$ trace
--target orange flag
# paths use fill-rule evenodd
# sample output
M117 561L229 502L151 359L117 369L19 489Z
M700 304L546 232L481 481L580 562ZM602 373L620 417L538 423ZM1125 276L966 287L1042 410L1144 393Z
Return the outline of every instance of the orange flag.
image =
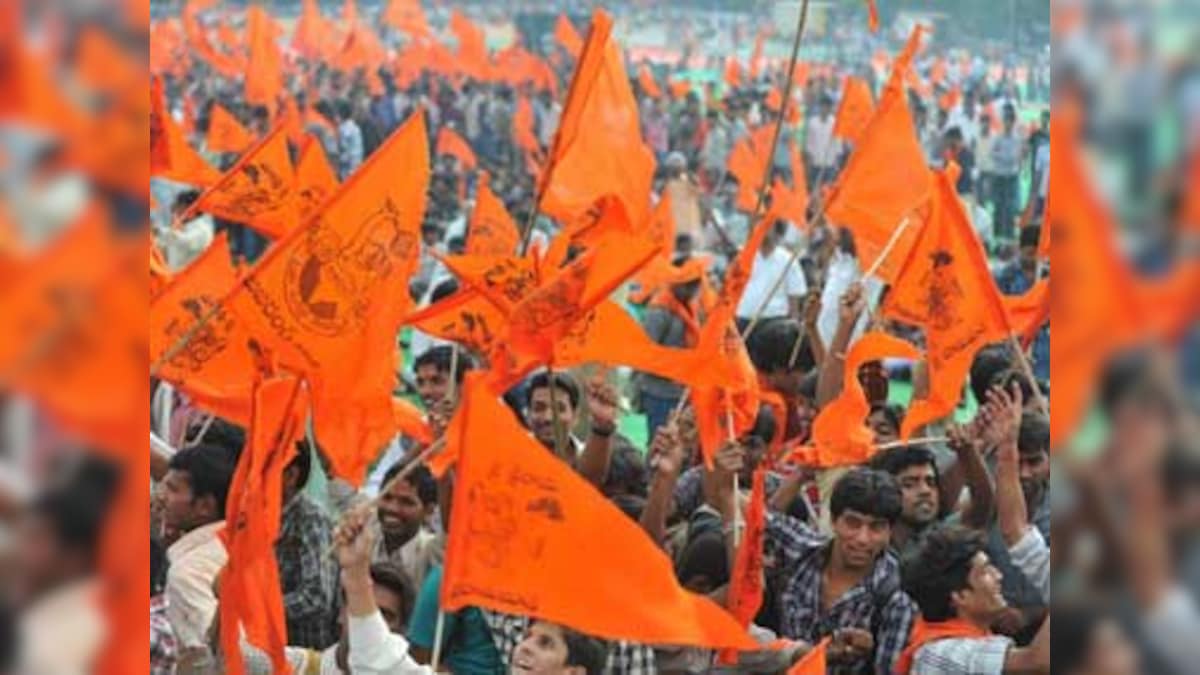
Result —
M148 336L150 361L156 363L189 333L193 337L161 366L157 375L182 391L202 409L243 426L249 423L255 365L251 352L247 347L252 339L236 316L219 302L236 287L237 279L225 234L221 232L199 257L177 275L150 304ZM196 332L192 333L198 321L213 310L217 313Z
M1032 343L1041 327L1050 319L1050 308L1049 278L1042 278L1024 294L1019 296L1010 296L1006 295L1002 297L1008 317L1009 324L1026 349Z
M486 357L494 351L509 314L469 287L406 317L405 323L430 335L459 343L476 354Z
M154 78L151 91L150 140L150 157L151 175L158 176L179 182L199 186L206 186L215 183L220 177L220 173L208 164L188 143L182 131L170 116L163 99L161 79Z
M488 52L483 31L469 19L455 8L450 16L449 27L458 42L458 48L456 55L457 65L461 72L471 77L484 80L489 79L490 72Z
M554 37L572 57L578 58L583 48L583 40L580 36L571 22L565 15L560 14L555 24Z
M674 80L669 81L668 85L672 98L679 100L685 99L692 89L692 84L687 80Z
M906 439L917 429L952 412L958 402L975 353L983 346L1009 337L1010 331L1003 303L988 268L987 257L957 196L954 186L943 173L935 177L935 197L930 218L885 299L883 309L885 315L924 328L931 390L926 399L913 401L905 417L900 435Z
M874 112L871 91L866 82L860 78L852 76L847 76L844 87L843 95L838 109L833 131L833 136L844 139L853 144L857 145L865 128L870 121Z
M735 204L738 209L748 213L753 213L757 207L758 191L764 178L765 159L756 154L750 137L748 136L735 143L727 159L727 169L738 181L738 191Z
M542 181L545 187L540 206L542 211L563 221L571 221L587 212L602 195L613 194L622 201L634 227L642 227L649 217L649 198L655 163L651 152L642 141L637 108L617 45L611 40L612 18L599 8L594 14L590 33L581 54Z
M825 675L827 672L827 650L829 643L829 638L825 638L809 651L801 660L797 662L787 671L787 675Z
M853 232L860 262L865 270L874 267L894 235L898 237L890 253L879 265L876 276L888 281L894 280L916 237L922 217L918 211L929 201L933 188L932 174L927 167L923 150L916 136L901 78L919 43L921 28L914 29L905 50L895 63L892 74L873 116L861 134L861 141L852 154L827 202L826 213L831 222L848 228ZM903 222L908 224L897 234Z
M844 367L842 389L839 396L822 408L813 423L811 436L813 445L796 449L788 460L804 466L825 468L858 464L867 461L874 453L875 434L866 423L871 408L859 378L859 370L864 364L888 357L906 358L914 361L920 358L920 352L910 343L885 333L873 331L862 336L849 348Z
M319 212L269 250L239 286L229 302L260 340L263 357L304 376L311 383L315 408L314 426L317 438L328 454L335 474L357 485L366 467L394 434L391 395L395 382L391 369L378 366L393 359L396 330L407 309L409 275L416 265L429 176L429 152L423 114L419 109L361 165Z
M518 98L512 119L514 144L528 153L539 154L541 150L540 144L533 132L534 122L532 107L528 99L522 96Z
M276 40L277 27L267 12L260 5L251 5L247 10L247 22L249 57L245 74L244 93L245 100L251 104L267 106L272 111L277 97L283 90L282 59Z
M596 637L647 643L754 649L757 645L727 613L707 598L685 591L677 582L670 559L643 531L568 466L536 442L489 389L481 375L469 374L464 389L465 396L448 436L448 450L461 456L456 485L465 499L452 512L441 601L448 612L470 605L553 621ZM580 569L590 570L587 585L577 583ZM496 480L497 476L519 476L530 480Z
M1088 288L1088 293L1051 293L1051 313L1055 328L1050 350L1053 367L1054 394L1051 400L1051 447L1059 447L1077 427L1090 405L1093 386L1111 355L1137 341L1151 324L1139 304L1134 273L1117 246L1117 224L1109 207L1100 200L1087 173L1078 139L1079 115L1068 102L1054 109L1051 122L1051 167L1046 222L1052 231L1054 283L1061 288Z
M735 56L728 56L726 60L724 75L724 81L728 87L736 89L741 83L741 71L739 62Z
M299 156L295 170L299 213L301 222L307 221L310 217L316 214L325 201L337 191L339 185L336 175L328 162L322 143L315 136L307 136Z
M749 627L761 608L764 590L763 565L763 547L765 536L765 520L766 508L765 483L766 467L760 466L753 472L752 487L748 505L745 512L744 530L735 555L734 566L730 576L729 599L729 611L742 627ZM736 652L723 651L718 662L727 664L736 662Z
M735 327L734 320L737 306L748 282L754 262L768 229L773 228L779 215L771 209L757 225L737 256L727 268L724 284L702 329L698 349L709 356L714 366L734 373L735 385L724 387L693 387L691 392L701 449L706 465L710 466L720 445L732 435L736 436L753 425L758 409L757 375L746 350L744 342ZM731 416L733 429L728 422Z
M254 143L254 137L249 131L245 129L237 119L223 107L214 103L211 108L206 144L209 151L220 153L240 153Z
M402 32L408 33L410 37L420 39L430 38L432 34L424 12L418 0L391 0L382 17L383 22Z
M502 203L490 189L488 175L485 171L480 176L475 205L468 226L466 249L467 255L477 255L510 256L515 254L519 239L518 228Z
M638 74L638 78L639 86L645 94L653 98L661 98L663 94L651 71L647 65L643 64L639 67Z
M253 412L247 444L241 455L230 487L226 509L226 527L221 536L228 552L228 560L220 587L220 635L228 672L237 675L245 672L240 643L243 630L247 642L265 651L271 660L274 672L290 671L285 652L287 637L282 594L274 545L279 533L282 510L283 471L296 452L296 442L303 437L308 395L301 381L291 377L276 377L262 382L255 387Z
M406 399L393 397L392 401L393 407L393 416L397 432L422 444L428 444L434 442L433 432L425 420L424 415L415 405Z
M298 216L295 176L289 159L285 129L282 125L276 127L254 147L245 153L214 185L204 192L189 211L208 212L225 219L246 224L272 238L280 238L298 226Z
M436 154L441 155L449 155L457 158L464 169L472 170L476 168L477 162L475 154L465 139L448 126L443 126L439 131L436 144Z
M798 227L804 228L807 223L808 194L806 179L801 159L794 143L789 146L790 161L792 165L793 177L793 185L790 189L780 178L776 177L773 182L771 196L773 210L777 212L780 217L788 220Z
M342 19L345 24L352 29L358 21L358 12L356 0L344 0L342 11Z
M767 35L767 31L760 29L756 35L752 53L749 65L749 77L753 80L757 80L761 74L762 70L763 51Z
M873 33L879 32L880 22L876 0L866 0L868 12L868 22L869 30Z
M959 105L962 95L961 88L956 86L947 91L944 95L939 98L939 106L942 110L951 111Z
M319 58L322 54L322 46L330 30L318 7L317 0L302 0L301 14L294 31L291 44L293 49L308 58Z

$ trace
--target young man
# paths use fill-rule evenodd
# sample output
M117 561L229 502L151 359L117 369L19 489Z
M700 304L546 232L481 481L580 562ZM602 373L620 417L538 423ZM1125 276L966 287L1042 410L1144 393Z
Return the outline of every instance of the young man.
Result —
M763 238L760 249L754 260L746 286L736 311L738 329L742 331L755 316L760 321L783 318L801 319L803 298L807 292L806 280L798 263L792 259L791 253L779 245L788 229L787 222L779 219Z
M961 197L966 197L974 194L975 184L974 176L975 168L975 155L966 141L962 130L956 126L952 126L944 134L944 159L948 162L952 161L959 166L960 172L956 184L956 193Z
M297 455L284 470L283 507L279 537L275 544L275 548L287 627L288 645L321 650L335 643L339 637L335 620L338 608L338 588L336 563L324 552L329 550L332 540L333 523L324 510L303 492L311 472L312 454L307 442L297 443Z
M422 402L427 410L434 410L447 396L453 381L457 392L467 371L474 367L471 358L462 348L449 345L438 345L430 348L418 356L414 363L415 385ZM459 352L455 363L454 349ZM452 367L455 367L455 372L451 374Z
M804 157L805 165L808 169L808 188L811 194L815 194L824 183L832 182L837 173L842 150L841 141L833 136L835 121L833 102L827 95L822 95L817 107L817 114L809 117L807 121L804 145Z
M766 572L778 595L779 627L781 636L814 644L830 635L833 639L828 651L830 662L846 669L890 673L907 640L917 610L901 589L900 564L888 548L892 527L901 514L901 494L890 474L858 467L847 473L835 484L831 502L833 534L832 538L789 516L773 512L767 513L764 555L769 562ZM727 528L733 524L736 502L731 499L732 479L715 479L716 500Z
M391 467L384 476L382 485L389 488L379 496L377 510L380 535L373 562L390 562L400 567L418 589L423 582L425 576L432 566L441 562L444 548L444 537L428 528L425 524L437 508L437 484L426 466L420 466L400 480L392 481L407 466L407 460L402 460Z
M896 673L918 675L948 673L972 673L983 675L1010 673L1049 672L1050 658L1050 621L1045 622L1029 648L1017 648L1010 638L991 634L990 627L1006 609L1006 602L1001 591L1002 574L991 562L986 552L983 534L956 527L937 529L926 538L914 563L905 567L904 589L920 607L921 617L913 631L911 639L895 669Z
M1002 111L1003 131L991 142L991 162L994 175L991 193L993 208L993 227L997 239L1012 241L1018 194L1018 180L1022 158L1023 142L1016 130L1016 109L1010 104L1006 104Z
M497 673L503 670L501 659L492 641L490 630L480 610L474 607L468 607L452 612L441 612L440 591L443 571L440 565L432 568L427 575L418 593L406 634L411 643L411 653L419 663L430 664L435 639L439 636L438 621L442 621L441 633L442 647L441 655L443 664L455 673Z
M345 100L337 101L336 108L338 139L337 166L340 180L344 181L355 171L365 158L362 132L359 126L354 120L350 103Z
M612 437L616 430L616 420L619 396L601 371L587 383L585 393L572 377L564 373L539 372L530 379L526 393L526 423L536 439L552 452L556 452L576 469L578 473L598 488L602 487L607 477L612 448ZM586 441L581 441L571 432L579 420L581 399L585 398L590 431ZM560 433L563 441L557 440Z
M218 600L214 592L214 581L228 559L226 550L218 535L224 526L225 507L230 484L237 464L237 449L204 443L178 451L171 459L168 471L160 486L165 528L181 535L167 550L170 565L166 583L167 613L178 642L180 672L202 672L211 659L206 638L217 612Z

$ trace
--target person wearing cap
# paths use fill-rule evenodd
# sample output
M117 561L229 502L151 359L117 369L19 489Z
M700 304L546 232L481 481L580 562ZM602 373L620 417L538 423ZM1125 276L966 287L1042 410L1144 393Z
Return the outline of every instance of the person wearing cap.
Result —
M651 300L643 319L643 328L652 340L658 344L669 347L690 348L698 343L701 319L698 304L701 281L706 269L706 260L679 255L674 261L671 271ZM656 430L665 422L683 394L682 387L676 382L648 373L639 373L636 378L641 407L647 419L647 438L653 438Z

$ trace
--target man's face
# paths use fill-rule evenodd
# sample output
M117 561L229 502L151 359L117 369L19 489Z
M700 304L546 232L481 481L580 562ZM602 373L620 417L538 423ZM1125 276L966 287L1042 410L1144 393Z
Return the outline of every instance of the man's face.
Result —
M968 588L952 592L952 599L959 617L970 617L987 624L1008 606L1002 594L1002 573L993 565L985 552L979 551L971 561L971 568L967 578Z
M15 548L15 566L12 588L16 594L15 601L19 606L33 600L60 582L64 555L63 550L50 525L44 518L31 514L22 519L19 530L21 545Z
M181 534L212 521L221 519L219 515L214 515L210 499L196 500L193 494L190 478L187 472L171 469L167 473L159 487L158 495L163 508L164 523L169 530L173 530Z
M382 616L391 633L401 635L405 632L408 611L404 604L403 597L391 589L378 584L373 584L373 591L376 602Z
M833 521L833 528L835 536L835 544L842 560L847 567L857 570L869 568L889 543L891 534L891 526L887 519L862 513L848 508Z
M564 436L575 424L575 411L566 392L560 389L552 391L551 387L543 386L532 391L528 410L528 419L531 430L538 441L548 448L554 448L555 442L554 408L557 408L557 419Z
M403 543L409 541L418 531L426 515L424 506L414 486L404 479L393 482L388 491L380 495L378 506L378 516L382 532L387 540Z
M899 431L889 416L880 410L876 410L869 416L867 421L875 436L875 440L879 443L888 443L899 439Z
M562 675L575 672L582 672L582 668L572 668L567 666L568 648L560 628L556 625L545 622L536 622L531 625L528 633L514 650L510 672L514 675Z
M902 501L902 517L909 525L918 527L927 525L936 519L938 511L938 493L937 478L932 466L925 464L906 467L896 477L901 489Z
M417 391L427 409L432 408L435 404L444 399L449 390L449 373L440 369L435 364L419 365L415 371Z
M1022 452L1019 456L1020 483L1027 503L1031 508L1030 518L1032 516L1032 508L1041 504L1047 491L1050 478L1050 461L1046 450L1040 450L1033 452Z

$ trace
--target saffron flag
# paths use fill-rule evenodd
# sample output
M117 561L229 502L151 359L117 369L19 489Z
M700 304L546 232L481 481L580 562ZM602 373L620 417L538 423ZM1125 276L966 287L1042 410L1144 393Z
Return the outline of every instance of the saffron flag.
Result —
M638 82L640 87L645 94L655 99L661 98L663 94L650 69L646 64L642 64L638 70Z
M382 17L383 22L398 30L406 33L411 37L417 39L426 39L432 36L431 30L419 0L391 0Z
M866 0L868 12L868 24L869 30L873 33L879 32L880 22L876 0Z
M913 431L952 412L957 404L975 352L987 344L1009 338L1010 331L1004 306L989 270L986 255L948 177L939 173L935 180L935 195L931 216L885 299L882 309L885 315L923 328L926 339L930 386L927 398L914 401L905 416L901 431L902 438L910 438Z
M563 221L571 221L588 211L601 196L612 193L622 201L634 227L643 227L649 216L649 198L655 163L653 156L642 140L637 108L617 45L611 40L612 18L599 8L594 14L590 33L582 51L564 108L558 132L542 179L545 189L540 205L542 211Z
M395 383L392 370L378 367L393 358L396 330L407 309L408 281L418 259L419 231L425 209L429 170L429 154L423 112L418 110L388 138L305 224L272 247L244 279L230 302L261 340L265 358L304 376L312 386L315 407L314 432L331 460L334 473L357 485L367 466L394 434L391 395Z
M448 155L457 158L460 164L464 169L471 170L475 169L477 165L477 159L472 149L465 139L448 126L443 126L439 131L436 143L436 154L441 155Z
M316 137L309 135L306 139L299 156L295 171L300 222L304 222L317 213L326 200L336 193L339 185L336 175L329 163L322 144Z
M244 85L244 98L248 103L266 106L273 111L277 96L283 91L282 60L279 47L276 41L278 27L274 23L269 14L260 5L252 5L247 10L247 23L249 54Z
M754 649L757 645L731 616L707 598L686 591L677 582L670 559L643 531L575 472L535 441L478 375L468 373L463 400L448 436L448 450L460 456L455 493L462 496L452 512L440 604L449 612L469 605L545 619L600 638L647 643ZM580 569L589 569L588 584L577 583Z
M466 255L474 255L510 256L515 254L519 239L518 228L502 203L490 189L488 173L481 173L476 196L476 202L469 221L466 245Z
M152 175L191 185L202 186L210 185L219 179L220 173L210 165L188 144L183 132L169 115L163 98L161 79L156 77L153 81L151 92L150 139L150 163Z
M238 283L225 233L220 233L203 253L172 279L150 305L148 336L150 361L155 364L173 351L160 367L157 375L187 395L199 408L243 426L249 424L255 364L250 345L253 338L234 314L220 303ZM202 326L196 327L205 316L207 320Z
M787 675L825 675L827 671L827 651L830 640L825 637L787 671Z
M853 343L848 351L844 364L842 389L838 396L823 407L813 422L810 445L796 449L788 458L791 462L804 466L824 468L855 465L867 461L874 453L874 433L866 423L871 408L859 378L859 371L864 364L886 358L906 358L914 361L920 358L920 352L910 343L885 333L873 331L865 334Z
M512 119L514 144L528 153L541 153L540 144L534 134L534 118L531 104L527 98L523 96L518 98Z
M745 513L744 530L735 555L734 566L730 576L729 601L730 612L742 627L749 627L761 607L764 590L763 548L765 536L765 522L766 506L765 483L766 467L758 466L753 473L751 493ZM735 663L736 652L722 652L720 663Z
M560 13L555 25L554 36L559 43L573 58L578 58L583 48L583 40L578 33L568 17Z
M1023 347L1028 348L1032 343L1041 327L1049 320L1050 312L1049 278L1042 278L1024 294L1019 296L1010 296L1006 295L1002 297L1008 317L1009 324L1019 338Z
M894 235L899 237L890 254L878 264L877 277L893 282L918 233L924 208L933 193L933 180L911 118L906 93L901 79L919 43L921 28L914 31L904 52L895 62L891 76L873 116L861 134L860 139L827 202L826 214L831 222L849 228L853 234L860 262L865 270L874 267Z
M843 94L837 113L833 130L834 136L840 138L857 145L866 127L872 118L873 106L871 91L866 82L860 78L847 75L843 89Z
M296 442L303 437L308 398L302 382L292 377L278 377L262 381L254 390L254 407L247 444L240 457L228 494L226 509L226 527L221 536L228 552L228 560L220 587L220 636L228 671L234 675L245 673L240 643L244 632L246 641L265 651L271 660L274 672L290 671L285 653L287 634L282 595L274 544L278 537L282 512L283 471L296 452Z
M296 194L296 180L289 158L285 127L278 126L246 153L213 185L194 203L192 210L211 213L221 218L249 225L270 238L281 238L297 226L298 214Z

